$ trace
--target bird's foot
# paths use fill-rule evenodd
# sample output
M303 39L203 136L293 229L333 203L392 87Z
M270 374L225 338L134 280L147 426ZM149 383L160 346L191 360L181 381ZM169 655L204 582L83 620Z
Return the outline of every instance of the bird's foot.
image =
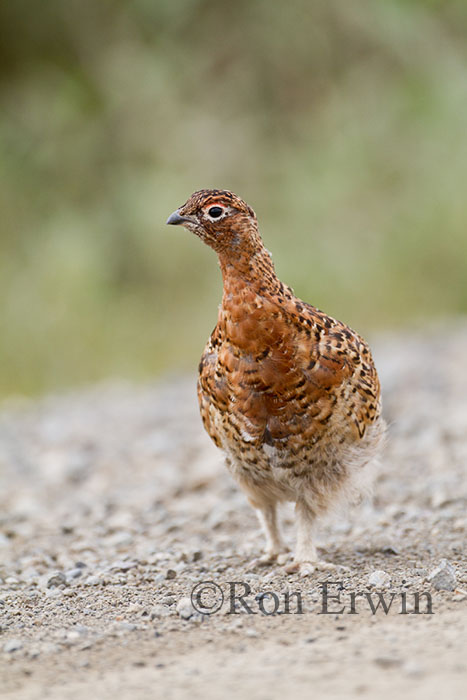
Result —
M344 566L321 560L315 560L311 561L295 561L285 567L285 572L288 574L293 574L297 573L302 577L309 576L318 571L329 571L340 572L349 571L349 568Z
M260 556L253 559L248 563L247 570L253 570L259 567L266 567L270 565L275 563L277 559L277 555L272 555L268 553L264 553L264 554Z
M277 563L282 564L286 561L288 557L287 553L289 550L285 547L280 547L282 548L268 550L260 556L255 558L249 562L247 569L252 570L258 567L265 567Z

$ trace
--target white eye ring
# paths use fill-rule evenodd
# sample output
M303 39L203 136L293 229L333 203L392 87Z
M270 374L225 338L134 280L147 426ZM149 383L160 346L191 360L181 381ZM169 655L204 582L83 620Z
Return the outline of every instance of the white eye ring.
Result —
M218 221L226 215L227 211L225 208L217 205L212 205L214 206L209 207L205 213L208 218L212 221Z

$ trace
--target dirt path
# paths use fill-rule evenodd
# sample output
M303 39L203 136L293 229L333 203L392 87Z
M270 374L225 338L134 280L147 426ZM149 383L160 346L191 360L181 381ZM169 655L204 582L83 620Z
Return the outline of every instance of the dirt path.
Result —
M220 457L203 432L197 412L193 379L147 387L107 386L32 403L5 405L0 416L0 679L2 698L110 698L249 697L269 699L301 694L331 697L460 698L467 684L467 570L465 549L467 521L467 324L458 322L456 332L440 329L407 337L382 337L373 345L385 392L385 410L392 432L372 503L363 504L347 518L333 519L322 530L324 556L346 568L331 576L320 574L305 579L285 575L281 566L252 566L262 544L255 517L224 469ZM292 511L284 509L283 520L288 541L293 541ZM432 581L428 576L446 559L445 571ZM221 590L225 600L217 613L208 614L207 606L219 606ZM433 614L425 614L430 595Z

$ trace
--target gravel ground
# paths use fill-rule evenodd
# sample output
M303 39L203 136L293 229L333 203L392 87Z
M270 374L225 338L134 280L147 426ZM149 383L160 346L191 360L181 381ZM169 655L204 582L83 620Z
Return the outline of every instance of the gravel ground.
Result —
M373 345L384 389L385 413L390 425L390 439L376 483L373 501L324 524L320 542L325 557L343 566L333 575L318 573L308 578L285 574L280 564L262 567L254 563L262 544L255 516L222 465L222 458L203 432L197 410L193 377L149 386L108 385L35 402L17 401L4 404L0 416L0 679L3 699L82 698L85 692L97 698L249 697L271 699L293 692L337 697L461 697L466 687L467 570L465 548L467 520L467 322L454 320L449 326L406 335L375 338ZM293 542L293 512L286 507L282 514L287 540ZM433 614L426 614L430 595Z

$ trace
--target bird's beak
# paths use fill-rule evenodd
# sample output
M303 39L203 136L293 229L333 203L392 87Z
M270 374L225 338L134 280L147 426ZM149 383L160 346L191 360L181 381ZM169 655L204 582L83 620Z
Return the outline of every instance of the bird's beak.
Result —
M184 217L180 215L179 210L175 210L169 217L166 222L166 224L171 225L178 225L182 224L187 221L191 221L188 217Z

